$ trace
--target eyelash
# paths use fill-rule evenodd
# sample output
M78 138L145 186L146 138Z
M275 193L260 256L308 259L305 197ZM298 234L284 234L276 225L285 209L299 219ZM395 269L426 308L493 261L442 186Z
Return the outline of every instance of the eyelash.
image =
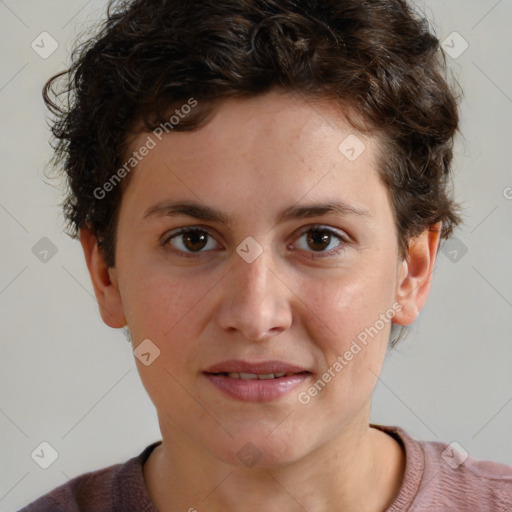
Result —
M350 240L347 235L344 235L333 229L320 225L313 225L299 234L299 235L294 241L294 243L309 232L316 233L328 233L338 239L340 243L337 247L328 251L311 252L307 251L310 255L309 258L313 259L326 258L332 258L337 256L344 250L346 245L350 244ZM171 240L184 234L197 233L206 233L209 237L214 238L211 234L208 229L201 227L182 227L184 228L179 228L163 236L160 243L164 247L169 244L170 244ZM171 251L176 254L183 257L194 258L200 257L204 251L192 252L186 252L178 249L172 248Z

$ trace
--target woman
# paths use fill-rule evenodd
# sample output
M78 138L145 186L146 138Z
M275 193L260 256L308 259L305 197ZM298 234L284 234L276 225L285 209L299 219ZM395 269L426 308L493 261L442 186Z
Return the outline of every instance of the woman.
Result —
M460 220L449 190L453 139L458 126L457 100L446 81L439 42L404 1L321 1L222 0L214 2L129 1L111 9L105 28L76 56L68 75L71 104L59 107L51 96L54 79L47 84L44 97L55 115L56 157L63 160L71 191L64 208L73 234L79 236L103 320L109 327L128 327L141 380L157 409L162 439L126 463L77 477L22 510L53 510L200 510L306 510L310 511L505 510L512 508L512 467L475 460L446 444L413 440L402 428L369 424L371 398L388 348L397 341L395 330L413 323L427 299L440 240L448 238Z

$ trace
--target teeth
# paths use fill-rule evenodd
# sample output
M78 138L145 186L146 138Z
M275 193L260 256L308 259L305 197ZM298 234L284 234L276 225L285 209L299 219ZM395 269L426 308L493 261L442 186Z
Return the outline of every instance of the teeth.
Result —
M263 380L277 378L285 376L286 374L285 372L281 373L272 374L258 374L244 373L228 372L228 377L246 380L251 380L258 379Z
M255 379L259 378L258 377L256 374L244 373L243 374L242 372L238 374L238 378L246 380Z

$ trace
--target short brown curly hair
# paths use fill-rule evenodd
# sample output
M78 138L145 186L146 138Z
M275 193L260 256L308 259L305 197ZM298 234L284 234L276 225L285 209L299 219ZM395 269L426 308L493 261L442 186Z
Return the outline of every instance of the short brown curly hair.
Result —
M47 81L43 93L46 104L53 114L52 125L56 163L63 163L69 190L63 206L71 236L77 237L79 228L87 225L97 237L109 266L115 266L116 226L120 202L130 176L100 199L96 193L122 165L128 137L142 121L144 129L151 129L175 107L194 97L201 106L173 129L190 131L205 123L223 98L255 96L279 88L307 98L325 99L351 106L357 117L348 119L356 129L381 134L380 177L387 186L394 214L401 252L404 256L410 239L442 220L441 238L447 238L461 219L449 191L453 140L459 124L457 98L446 78L446 57L427 21L412 10L406 0L190 0L110 1L106 20L96 36L74 50L70 68Z

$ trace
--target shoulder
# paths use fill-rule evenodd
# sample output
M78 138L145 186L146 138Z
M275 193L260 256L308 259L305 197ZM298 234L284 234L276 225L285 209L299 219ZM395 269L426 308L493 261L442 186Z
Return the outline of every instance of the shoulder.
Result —
M437 502L443 497L443 504L461 509L468 510L481 510L512 511L512 467L501 463L476 459L472 457L457 443L425 442L420 442L425 455L427 477L433 478L431 493Z
M389 511L408 510L412 512L427 512L482 510L502 512L512 512L512 466L490 461L472 458L459 444L454 442L449 444L444 442L415 440L399 427L387 427L377 426L396 438L402 445L406 453L406 469L399 496Z
M58 487L21 509L21 512L40 512L50 510L57 512L63 511L70 512L78 512L97 504L101 504L104 507L110 506L115 491L114 489L116 477L123 465L118 464L100 470L83 474ZM110 508L105 508L105 510L110 510Z
M87 510L95 510L103 512L117 512L133 506L142 511L152 512L155 510L147 494L144 482L142 467L151 452L160 442L156 442L149 446L139 455L130 459L124 463L110 466L96 471L85 473L74 478L24 507L18 512L41 512L51 510L55 512L81 512Z

